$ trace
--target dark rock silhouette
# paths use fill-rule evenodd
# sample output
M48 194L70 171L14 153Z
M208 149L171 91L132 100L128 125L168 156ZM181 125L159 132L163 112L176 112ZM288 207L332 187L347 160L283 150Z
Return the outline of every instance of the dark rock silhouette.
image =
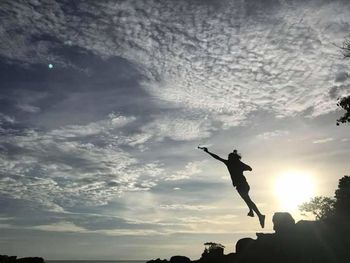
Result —
M44 263L44 262L43 258L39 257L27 257L23 258L20 258L16 260L16 263Z
M17 257L15 256L0 255L0 263L44 263L44 259L40 257L26 257L17 259Z
M173 256L172 258L171 256L170 263L190 263L191 261L188 257L182 256Z
M285 212L279 212L275 213L272 219L273 224L273 228L276 233L276 234L280 234L287 233L290 231L292 231L295 225L295 221L294 219L289 213Z
M161 260L160 258L158 258L154 260L147 261L147 263L167 263L168 261L164 259L165 260Z
M247 238L240 239L236 244L236 252L225 255L223 246L219 244L210 242L205 244L210 246L206 247L200 259L192 261L185 257L182 261L169 261L176 263L190 262L201 263L286 263L299 263L320 262L331 263L350 262L350 229L348 221L336 219L332 221L310 221L302 220L296 223L291 215L285 212L276 212L273 217L273 221L275 233L257 233L257 239ZM158 261L149 261L149 263L157 262L170 262L166 260L162 261L158 259Z
M16 262L16 258L18 257L14 256L0 255L0 263L14 263Z
M236 244L236 248L237 260L244 258L250 253L251 248L254 243L255 240L251 238L243 238L239 240L238 241Z

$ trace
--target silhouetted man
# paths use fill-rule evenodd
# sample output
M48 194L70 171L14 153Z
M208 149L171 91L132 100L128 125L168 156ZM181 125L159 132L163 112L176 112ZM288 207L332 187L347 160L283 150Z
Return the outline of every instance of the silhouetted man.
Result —
M240 195L247 205L249 209L248 216L254 217L254 211L257 215L261 226L264 229L265 215L261 214L254 202L250 199L249 194L250 187L247 182L243 174L244 171L252 171L252 168L241 161L241 156L237 153L237 149L228 155L228 160L226 160L213 153L209 152L209 150L205 147L197 147L203 150L209 154L216 159L224 163L227 167L231 176L232 181L233 185L237 190Z

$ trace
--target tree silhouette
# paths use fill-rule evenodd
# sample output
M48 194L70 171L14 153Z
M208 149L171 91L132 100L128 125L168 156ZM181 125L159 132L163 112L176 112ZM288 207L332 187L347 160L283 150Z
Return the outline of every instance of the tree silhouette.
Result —
M337 120L337 125L339 125L341 123L350 123L350 96L346 96L348 97L344 97L338 101L337 105L346 111L344 115Z
M350 39L346 39L345 41L344 39L343 45L340 47L339 48L341 49L342 53L344 56L345 57L350 57Z
M313 198L308 202L306 202L299 206L299 210L302 212L311 213L315 216L316 220L322 220L334 218L350 218L350 176L343 176L339 181L338 188L335 192L335 198L318 196Z
M346 111L344 115L337 120L337 125L339 126L340 123L350 123L350 95L349 95L338 100L338 101L337 105ZM346 39L345 41L344 39L343 45L338 48L340 48L342 53L345 58L350 58L350 39Z
M299 210L302 212L310 213L314 215L316 220L324 220L331 217L334 213L334 208L335 200L336 199L328 197L318 196L313 198L308 202L306 202L299 206Z
M335 197L336 201L334 206L335 210L335 214L342 217L350 217L350 176L343 176L339 181L338 188L335 192Z

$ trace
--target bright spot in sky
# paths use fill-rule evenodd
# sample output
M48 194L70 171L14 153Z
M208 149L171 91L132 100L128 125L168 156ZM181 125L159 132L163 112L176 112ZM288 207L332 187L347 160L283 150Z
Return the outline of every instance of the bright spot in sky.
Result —
M48 66L49 69L52 69L53 68L53 64L50 63Z
M310 200L310 198L314 197L315 191L315 186L314 182L312 178L309 174L303 172L297 171L290 171L282 174L276 179L275 184L275 193L280 203L282 209L291 212L297 210L299 205Z

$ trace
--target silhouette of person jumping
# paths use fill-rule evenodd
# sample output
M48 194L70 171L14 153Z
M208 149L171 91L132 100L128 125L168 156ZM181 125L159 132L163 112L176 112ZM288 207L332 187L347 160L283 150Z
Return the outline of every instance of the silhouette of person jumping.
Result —
M261 214L256 205L251 199L249 195L250 186L247 182L245 177L243 174L244 171L252 171L251 167L241 161L241 156L237 153L237 149L228 155L228 160L226 160L213 153L209 152L209 150L205 147L197 147L203 150L214 158L224 163L227 167L229 171L232 181L233 185L237 190L239 194L245 202L249 209L247 216L254 217L254 212L257 214L261 227L264 228L265 220L265 215Z

